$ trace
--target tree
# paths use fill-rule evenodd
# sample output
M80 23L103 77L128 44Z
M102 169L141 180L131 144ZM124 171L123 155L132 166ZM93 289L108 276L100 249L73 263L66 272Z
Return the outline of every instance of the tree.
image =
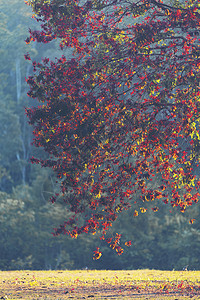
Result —
M27 90L27 86L23 79L26 75L30 74L31 64L27 64L24 60L24 51L31 51L31 55L35 55L35 49L31 49L30 45L25 46L24 42L27 32L27 27L31 26L31 9L25 5L21 0L11 0L9 7L7 1L2 0L0 4L1 23L0 38L2 42L1 45L0 72L1 81L0 92L0 103L1 107L0 120L1 125L0 132L1 149L0 150L0 165L4 172L0 178L0 190L11 194L13 186L30 181L30 172L29 168L30 162L29 160L30 156L31 148L30 144L32 139L30 127L27 123L27 119L24 115L24 105L27 104L27 98L26 94Z
M132 209L134 217L146 211L145 203L153 201L152 210L156 212L159 208L159 202L169 203L174 207L179 207L183 213L189 205L198 202L200 181L198 171L200 148L199 123L200 99L199 81L200 77L199 38L200 14L199 3L195 0L175 2L148 0L133 1L119 0L93 0L89 1L67 0L34 0L25 2L32 6L34 17L41 25L41 30L30 30L30 36L26 39L26 43L33 41L48 43L57 39L64 55L52 61L44 57L41 62L32 61L34 74L26 79L30 87L28 95L42 104L26 109L29 120L34 129L34 146L43 148L49 155L48 159L32 158L32 162L52 168L57 175L60 186L60 192L51 198L52 202L61 197L73 214L71 218L55 230L55 234L68 233L74 238L85 232L95 234L98 230L102 230L102 237L118 254L122 254L123 250L119 243L121 235L117 233L112 237L107 238L106 233L123 210ZM73 51L73 56L67 59L63 52L70 47ZM93 258L99 258L101 254L97 247ZM28 52L24 58L31 60ZM124 244L130 246L130 241Z

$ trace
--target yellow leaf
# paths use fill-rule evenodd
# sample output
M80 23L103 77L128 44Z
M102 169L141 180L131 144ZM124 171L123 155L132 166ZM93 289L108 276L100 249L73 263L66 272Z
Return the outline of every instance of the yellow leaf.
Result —
M144 213L148 210L143 207L140 208L141 212L142 213Z

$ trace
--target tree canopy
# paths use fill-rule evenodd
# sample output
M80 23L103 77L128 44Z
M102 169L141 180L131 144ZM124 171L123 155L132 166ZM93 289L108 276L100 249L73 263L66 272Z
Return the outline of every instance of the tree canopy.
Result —
M38 163L43 167L51 167L57 175L60 192L51 198L52 203L61 197L71 213L71 217L55 230L55 234L67 233L74 238L83 233L102 231L101 239L105 240L118 254L122 254L123 250L119 243L121 234L110 237L105 234L123 210L131 209L134 217L146 211L146 202L152 202L152 210L156 212L162 203L168 203L184 212L186 208L199 200L199 181L200 137L199 133L200 111L200 45L200 4L195 0L175 2L152 0L103 0L80 1L76 0L33 0L24 2L32 6L34 17L41 25L41 30L31 30L26 42L36 41L40 43L47 43L58 39L60 49L64 51L62 56L52 61L45 57L41 62L32 61L34 74L26 79L30 87L28 95L41 103L25 110L34 129L34 146L43 148L49 155L47 159L32 158L32 162ZM68 48L72 49L72 57L66 57L65 52ZM94 258L98 259L101 255L98 247L94 254ZM132 243L128 241L124 244L129 247ZM24 58L31 60L29 53Z

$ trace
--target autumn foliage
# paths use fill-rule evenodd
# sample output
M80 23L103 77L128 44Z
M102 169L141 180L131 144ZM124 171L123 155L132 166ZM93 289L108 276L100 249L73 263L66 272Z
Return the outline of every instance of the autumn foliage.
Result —
M26 2L33 7L34 17L41 25L41 31L30 30L26 43L33 41L47 43L58 39L63 55L51 62L47 57L40 62L32 61L34 74L26 79L30 87L28 95L41 103L26 109L29 120L34 129L34 143L36 147L41 147L49 154L48 159L32 158L32 162L52 168L57 176L60 184L60 193L51 198L52 202L62 198L72 215L65 223L55 230L55 234L68 233L74 238L83 233L102 231L102 238L120 255L124 250L119 246L120 234L110 237L105 235L120 213L128 209L132 210L134 216L146 212L145 203L152 201L152 210L157 212L159 202L168 203L184 212L186 208L199 200L199 178L200 138L199 132L200 112L200 5L198 0L183 1L173 4L169 1L151 0L130 1L120 0L93 0L89 1L67 0L36 0ZM66 48L72 48L73 54L70 58L65 55ZM93 256L98 259L101 255L98 247ZM128 241L124 244L129 247L132 243ZM31 60L30 56L26 53L26 59Z

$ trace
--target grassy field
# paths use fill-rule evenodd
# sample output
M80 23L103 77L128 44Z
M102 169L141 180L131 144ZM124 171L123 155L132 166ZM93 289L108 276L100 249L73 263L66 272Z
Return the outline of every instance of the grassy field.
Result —
M200 299L200 271L168 271L146 270L122 271L106 271L84 270L76 271L0 271L0 299L6 299L10 300L17 299L22 299L26 300L33 299L51 299L55 300L68 299L119 299L170 299Z

